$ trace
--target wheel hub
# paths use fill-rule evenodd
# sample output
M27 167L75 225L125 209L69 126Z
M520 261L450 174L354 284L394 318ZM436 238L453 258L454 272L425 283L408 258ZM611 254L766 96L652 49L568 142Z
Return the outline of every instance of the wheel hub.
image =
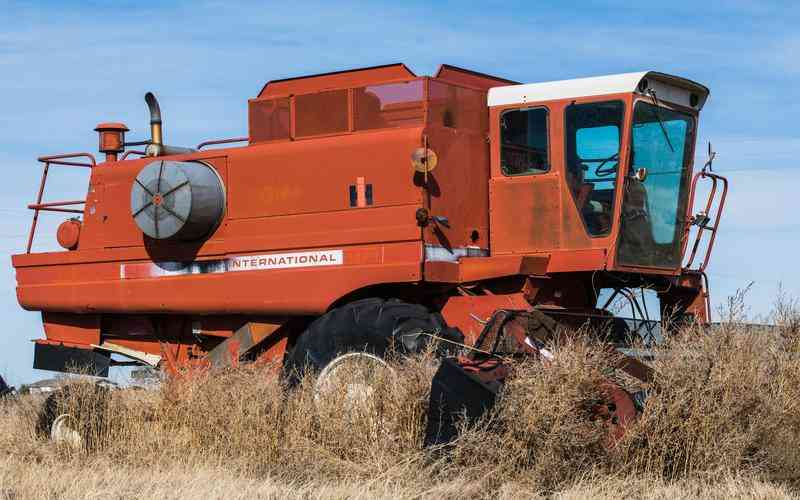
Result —
M83 446L83 440L78 428L77 423L71 415L67 414L61 414L53 422L50 433L50 439L58 445L62 445L73 450L80 450Z
M382 359L372 354L361 352L354 352L338 356L327 365L319 375L314 387L314 398L316 403L331 397L340 397L345 409L349 411L368 408L377 396L376 389L388 377L394 377L394 370Z

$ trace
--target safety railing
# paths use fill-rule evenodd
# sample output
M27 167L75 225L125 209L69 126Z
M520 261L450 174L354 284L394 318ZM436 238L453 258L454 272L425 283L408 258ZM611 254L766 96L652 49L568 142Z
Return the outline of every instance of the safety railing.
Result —
M698 181L702 179L710 179L711 185L707 201L703 209L688 220L684 237L686 242L690 239L691 227L698 227L690 255L684 266L685 269L700 272L704 272L708 264L715 240L728 191L728 180L724 177L711 172L704 169L696 174L692 181L690 195L691 204L689 214L693 213L693 205L697 190ZM695 259L698 255L700 246L707 234L708 242L705 249L705 254L697 268L692 269ZM712 217L712 211L716 204L716 209Z
M138 155L143 157L148 155L145 151L135 150L127 150L122 156L119 161L123 161L127 159L130 155Z
M92 168L96 166L96 159L91 153L69 153L58 155L46 156L38 158L39 162L44 163L44 166L37 196L36 202L28 205L28 208L34 211L26 249L26 253L31 253L31 251L40 213L42 211L82 214L84 209L70 208L80 205L85 205L85 200L76 200L47 202L43 202L42 199L50 167L55 165L77 167ZM86 158L88 162L74 161L79 158Z
M196 146L196 150L200 150L205 147L215 145L229 144L249 141L249 137L235 137L237 138L220 139L214 140L210 140L202 142Z

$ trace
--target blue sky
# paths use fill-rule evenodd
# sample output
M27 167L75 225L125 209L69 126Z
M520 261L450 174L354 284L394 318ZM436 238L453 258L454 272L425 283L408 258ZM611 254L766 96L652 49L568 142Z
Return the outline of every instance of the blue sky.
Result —
M0 183L0 248L7 256L22 250L31 215L23 207L33 200L40 173L35 156L68 151L95 151L97 138L92 129L101 121L124 121L131 129L129 140L147 138L147 115L141 96L150 89L158 94L164 111L166 140L172 144L193 145L205 139L246 135L246 103L269 79L401 61L420 74L430 74L443 62L526 82L534 82L651 69L682 75L706 84L713 91L701 118L700 141L712 140L718 153L717 170L730 176L732 191L709 272L715 304L753 280L749 303L753 316L767 315L780 282L789 294L800 297L800 270L796 267L800 226L795 216L800 190L800 84L800 10L790 2L567 2L477 2L470 6L455 2L154 2L20 2L0 0L0 163L4 181ZM15 385L50 375L32 371L32 339L42 336L39 314L21 311L16 302L14 274L8 256L0 268L0 302L6 327L0 334L0 371ZM83 198L86 188L85 173L58 171L47 188L51 199ZM62 218L50 217L41 227L40 249L53 248L55 227Z

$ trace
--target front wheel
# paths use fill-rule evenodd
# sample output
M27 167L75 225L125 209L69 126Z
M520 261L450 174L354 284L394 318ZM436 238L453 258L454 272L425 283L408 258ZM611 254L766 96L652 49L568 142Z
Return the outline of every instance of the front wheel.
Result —
M335 386L338 373L355 370L365 373L364 380L369 380L368 374L390 370L385 361L387 354L392 352L402 356L422 352L434 337L445 339L450 346L463 342L463 336L459 330L447 327L440 314L430 312L424 306L408 303L395 299L370 298L353 302L330 311L313 322L301 335L284 362L284 377L291 386L296 386L307 373L319 374L317 388ZM370 392L366 387L348 387L346 392L359 400Z

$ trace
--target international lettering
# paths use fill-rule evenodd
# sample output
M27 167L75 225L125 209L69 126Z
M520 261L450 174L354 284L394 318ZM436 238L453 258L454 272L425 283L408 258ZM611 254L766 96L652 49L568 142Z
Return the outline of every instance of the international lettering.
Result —
M250 256L233 257L228 260L227 270L232 271L260 270L290 268L297 267L321 266L339 265L343 264L343 253L340 249L331 251L303 252L280 254L273 254Z

